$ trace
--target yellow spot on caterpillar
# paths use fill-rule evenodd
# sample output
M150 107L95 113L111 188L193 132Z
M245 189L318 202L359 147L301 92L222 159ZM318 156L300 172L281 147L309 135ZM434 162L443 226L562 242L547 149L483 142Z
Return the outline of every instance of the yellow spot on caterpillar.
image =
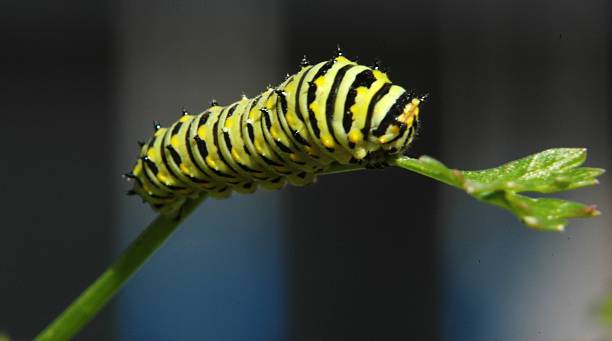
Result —
M182 173L189 175L191 177L193 177L194 176L191 170L187 164L183 163L182 162L179 166L180 169Z
M213 155L208 155L205 160L208 166L209 166L214 169L218 171L219 169L217 163L212 156Z
M406 105L402 114L402 115L397 118L397 120L406 124L409 126L412 125L413 122L416 116L417 118L419 114L419 106L420 100L416 98L415 98L410 101L411 102Z
M294 161L299 161L300 159L298 155L294 153L290 153L292 154L289 154L290 158Z
M325 81L325 77L323 76L321 76L317 78L314 82L317 87L321 87L324 83Z
M178 148L180 144L180 137L179 139L178 135L173 135L171 139L171 144L174 148Z
M348 135L348 137L349 141L356 144L359 143L362 139L362 132L358 130L351 130Z
M147 151L147 156L151 161L156 162L158 158L157 148L152 148Z
M318 111L318 105L316 101L315 101L311 103L309 107L315 114L316 115Z
M390 81L387 75L379 70L373 70L373 73L375 77L378 81L390 82Z
M249 116L248 118L253 122L257 121L260 119L261 115L261 111L259 110L252 109L249 114Z
M270 132L272 136L275 140L278 140L280 135L278 131L278 126L274 125L273 125Z
M234 159L235 160L241 163L243 163L241 157L238 152L236 148L232 148L231 153L231 154Z
M258 153L264 155L264 150L261 141L259 139L255 139L254 144L255 144L255 148Z
M399 127L395 125L391 125L387 130L385 134L377 139L380 144L384 144L387 143L393 139L398 136L399 131Z
M290 127L295 127L298 122L296 116L294 112L289 112L286 117L287 123L288 123Z
M355 120L359 113L365 110L364 105L364 98L367 98L368 91L369 89L365 87L358 87L356 90L357 93L355 99L355 104L353 104L350 108L350 110L353 114L353 120Z
M321 139L322 144L327 148L332 148L336 145L335 144L333 140L330 135L324 135L326 136L322 136Z
M414 120L414 116L410 116L407 120L405 120L406 125L410 126L412 125Z
M157 178L163 183L167 185L172 185L172 183L171 179L166 171L160 170L157 175Z
M205 139L206 135L206 126L204 125L200 127L199 127L197 132L198 136L202 139Z
M226 119L225 125L224 128L229 130L230 129L231 129L234 123L234 117L236 116L232 116L232 117Z
M179 122L183 123L189 120L190 118L191 120L191 115L183 115L185 116L181 116L179 120Z
M274 106L274 101L270 95L266 101L265 107L268 109L272 109Z

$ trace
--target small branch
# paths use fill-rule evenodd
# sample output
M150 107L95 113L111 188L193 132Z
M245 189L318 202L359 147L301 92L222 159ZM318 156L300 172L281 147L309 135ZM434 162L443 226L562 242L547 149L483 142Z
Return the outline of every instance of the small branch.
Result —
M558 148L546 150L490 169L475 171L462 171L448 168L440 162L427 156L416 159L400 157L389 162L394 166L413 171L462 190L480 201L506 209L515 215L527 226L542 230L562 231L568 223L568 219L573 218L593 217L601 214L594 205L586 205L571 201L553 198L533 198L518 193L554 193L598 184L597 177L604 173L604 169L584 167L579 167L586 159L587 153L585 148Z
M196 199L189 199L182 210L180 218L173 218L160 215L137 237L113 264L84 291L72 304L35 338L36 341L57 341L70 339L98 313L113 296L164 242L187 216L203 201L204 195Z

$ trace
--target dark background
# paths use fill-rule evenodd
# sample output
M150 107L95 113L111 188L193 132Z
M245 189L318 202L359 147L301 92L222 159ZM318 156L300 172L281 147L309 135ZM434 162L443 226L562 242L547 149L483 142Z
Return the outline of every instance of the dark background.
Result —
M272 1L246 3L235 1L155 1L31 3L7 1L0 15L3 132L0 141L5 145L0 171L3 187L0 238L0 329L18 341L30 339L79 294L153 217L151 210L123 194L127 187L119 176L129 168L136 153L136 140L150 135L151 121L173 122L182 106L198 113L214 97L227 104L244 92L251 96L295 70L304 52L315 62L330 57L339 43L349 56L367 64L379 56L397 84L433 95L423 111L423 127L410 155L429 154L457 168L483 168L551 147L572 146L589 147L589 165L610 168L610 52L612 8L607 1L438 1L434 2ZM592 315L592 307L610 286L610 184L605 176L600 187L569 194L572 199L598 203L605 216L573 223L565 234L545 234L526 229L511 216L419 176L393 169L322 177L316 185L206 203L78 338L84 340L166 340L170 339L263 340L524 340L593 339L603 334Z

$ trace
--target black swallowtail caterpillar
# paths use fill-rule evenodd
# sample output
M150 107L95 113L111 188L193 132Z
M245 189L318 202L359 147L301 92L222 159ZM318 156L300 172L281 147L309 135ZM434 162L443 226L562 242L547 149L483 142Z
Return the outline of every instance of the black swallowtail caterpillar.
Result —
M278 189L286 183L302 186L313 182L317 174L336 164L368 163L376 157L402 153L412 141L417 128L420 104L423 99L392 83L379 66L368 67L358 64L338 53L333 59L311 65L303 58L299 73L288 77L277 88L270 88L250 100L244 96L241 100L226 106L220 106L213 102L208 109L195 116L184 111L179 120L166 129L155 123L155 133L149 141L141 144L139 157L132 171L125 175L136 181L131 194L137 194L154 208L164 214L171 214L179 209L186 199L204 192L212 197L225 198L232 192L253 193L258 186L268 189Z

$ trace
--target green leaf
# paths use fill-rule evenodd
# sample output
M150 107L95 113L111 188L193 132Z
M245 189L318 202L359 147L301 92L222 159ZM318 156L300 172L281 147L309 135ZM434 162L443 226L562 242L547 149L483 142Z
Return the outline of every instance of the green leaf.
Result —
M596 177L602 174L605 170L595 168L579 167L586 159L586 149L574 148L551 149L510 162L496 168L478 171L466 171L462 173L466 179L486 185L476 190L484 191L503 190L509 189L515 192L530 192L551 193L598 184Z
M579 167L586 159L586 150L578 148L551 149L510 162L495 168L477 171L461 171L447 168L443 163L426 156L417 159L402 157L390 161L392 165L410 170L464 190L477 199L503 208L516 215L522 222L531 227L546 230L562 231L567 224L569 218L590 217L601 214L593 206L556 198L533 198L517 193L526 192L551 193L569 190L598 184L596 177L604 173L604 169Z

